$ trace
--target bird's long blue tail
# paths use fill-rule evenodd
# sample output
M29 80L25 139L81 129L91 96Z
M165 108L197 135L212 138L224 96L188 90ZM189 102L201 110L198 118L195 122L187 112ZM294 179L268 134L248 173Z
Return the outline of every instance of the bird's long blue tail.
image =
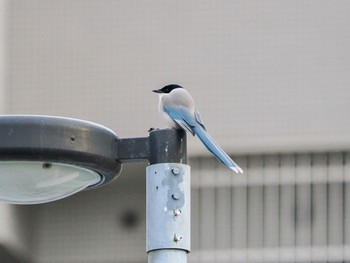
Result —
M243 173L243 170L227 155L224 151L214 140L209 134L202 126L198 125L194 127L193 126L193 130L198 137L210 152L214 154L221 162L237 173Z

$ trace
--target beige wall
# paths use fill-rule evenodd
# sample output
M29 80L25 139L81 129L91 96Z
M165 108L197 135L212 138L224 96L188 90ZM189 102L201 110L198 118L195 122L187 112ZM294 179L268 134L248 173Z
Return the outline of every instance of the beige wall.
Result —
M23 226L20 215L18 217L18 212L15 207L7 204L0 203L0 246L4 246L5 248L18 255L19 254L26 255L28 254L26 241L22 227ZM5 44L6 40L6 12L6 0L0 0L0 114L4 113L5 109L5 83L5 52L6 48Z
M4 60L5 54L5 42L6 34L5 36L6 29L5 22L6 24L5 12L6 14L5 7L5 0L0 0L0 59L0 109L0 114L2 114L3 113L5 109L5 105L4 104L5 100L4 96L5 96L4 92L5 88L5 58Z
M278 151L300 151L350 148L349 96L350 34L348 27L350 23L350 1L193 1L189 2L159 1L148 3L141 1L95 1L91 0L27 1L15 0L10 3L9 27L10 60L7 66L9 78L7 83L9 104L6 113L52 114L82 118L101 123L113 129L122 137L144 136L150 126L164 127L157 114L157 97L149 90L174 82L181 84L190 90L195 99L210 132L228 152L236 153ZM190 154L202 154L206 150L195 140L190 140Z

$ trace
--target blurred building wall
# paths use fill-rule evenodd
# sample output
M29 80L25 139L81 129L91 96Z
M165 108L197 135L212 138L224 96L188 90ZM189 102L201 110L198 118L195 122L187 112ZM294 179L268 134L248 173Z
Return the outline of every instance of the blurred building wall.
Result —
M0 261L6 258L6 262L11 263L17 262L30 254L27 248L27 240L25 236L25 225L22 219L24 218L18 213L20 213L15 207L5 204L0 204ZM6 55L7 20L7 7L4 0L0 0L0 114L5 113L5 109L6 97L5 92L6 64L7 60L5 59Z
M0 59L0 114L4 113L5 107L4 103L5 101L4 95L5 85L5 58L4 60L5 54L5 47L6 49L5 40L5 35L6 29L5 22L6 24L5 13L6 13L5 8L5 2L6 1L2 0L0 2L0 55L2 59Z
M192 211L192 239L193 252L190 257L192 262L350 262L350 157L350 153L308 154L259 155L243 156L238 159L247 176L229 176L230 172L216 162L203 158L193 160L191 166L193 170L192 177L192 201L194 205Z
M191 92L210 132L227 151L234 153L315 150L346 148L350 147L349 90L350 44L349 17L350 5L348 1L238 1L193 1L189 3L175 2L112 1L80 0L29 1L9 0L8 37L10 58L7 65L7 90L9 103L5 113L49 114L76 117L98 122L111 128L121 136L143 136L151 126L164 127L157 113L157 97L151 90L169 83L179 83ZM202 154L206 152L196 140L190 140L190 154Z

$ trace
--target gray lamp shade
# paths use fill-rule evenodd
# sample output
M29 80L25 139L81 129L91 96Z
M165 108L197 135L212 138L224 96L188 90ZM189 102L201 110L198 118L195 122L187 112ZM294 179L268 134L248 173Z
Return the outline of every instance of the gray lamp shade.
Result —
M50 164L40 162L13 161L9 162L0 162L0 201L15 204L36 204L54 201L71 195L80 191L90 186L97 184L101 181L101 176L97 173L91 170L72 165L51 163Z
M63 198L85 189L91 189L110 182L118 176L122 167L116 156L116 142L118 138L114 132L107 128L97 124L80 120L59 117L24 115L10 115L8 116L0 116L0 201L18 204L32 204L49 202Z

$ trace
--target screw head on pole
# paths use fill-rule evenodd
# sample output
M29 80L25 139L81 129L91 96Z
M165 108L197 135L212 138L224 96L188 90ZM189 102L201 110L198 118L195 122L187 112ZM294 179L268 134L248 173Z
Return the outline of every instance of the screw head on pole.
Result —
M178 193L174 193L173 195L172 193L172 197L174 200L178 200L180 197L180 195Z
M176 167L177 168L172 168L172 170L171 170L173 175L178 175L180 173L180 169Z
M182 212L181 211L180 209L175 209L173 212L173 214L175 217L180 216Z
M174 234L174 239L173 237L174 242L178 242L182 240L182 236L177 234Z

